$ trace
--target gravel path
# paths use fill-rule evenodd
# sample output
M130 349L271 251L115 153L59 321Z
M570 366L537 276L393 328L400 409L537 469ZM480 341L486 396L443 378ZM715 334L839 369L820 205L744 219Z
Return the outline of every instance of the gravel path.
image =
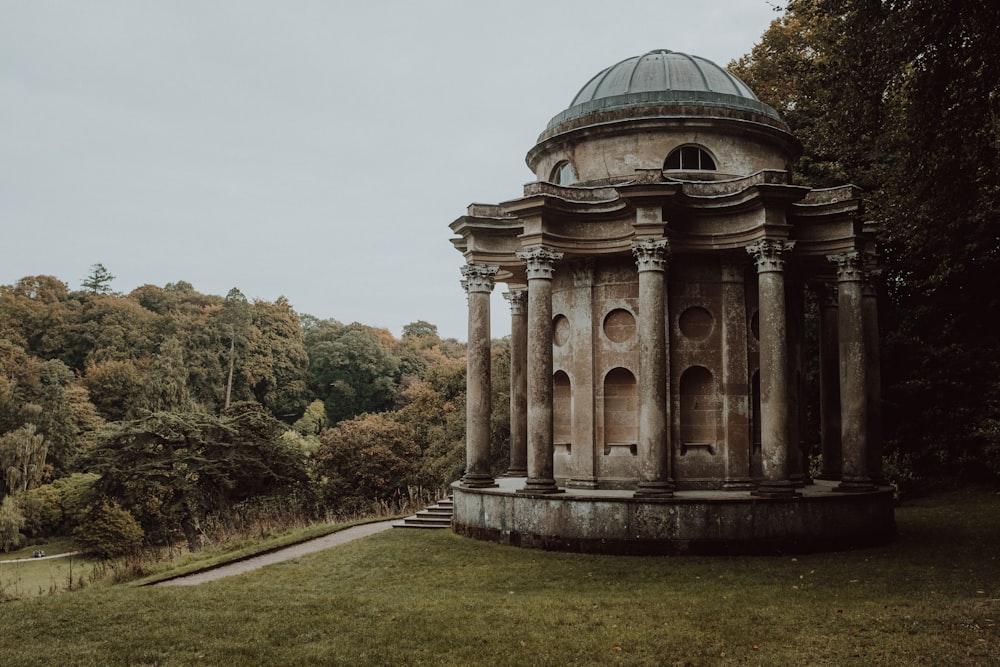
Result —
M390 520L354 526L325 536L294 545L272 552L209 570L158 582L154 586L182 586L195 585L245 573L268 565L292 559L329 548L384 531L392 527L395 520Z
M80 554L82 552L76 551L72 551L49 556L4 560L0 560L0 564L17 563L33 562L63 558Z

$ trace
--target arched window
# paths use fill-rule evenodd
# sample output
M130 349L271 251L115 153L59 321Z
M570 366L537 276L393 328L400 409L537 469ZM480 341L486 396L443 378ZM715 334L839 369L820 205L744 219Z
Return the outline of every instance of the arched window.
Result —
M679 147L669 154L664 164L664 170L702 171L711 170L713 171L717 169L715 162L709 153L701 147L690 145Z
M571 185L577 182L577 176L572 164L568 161L564 160L557 163L553 169L551 174L550 181L557 185Z

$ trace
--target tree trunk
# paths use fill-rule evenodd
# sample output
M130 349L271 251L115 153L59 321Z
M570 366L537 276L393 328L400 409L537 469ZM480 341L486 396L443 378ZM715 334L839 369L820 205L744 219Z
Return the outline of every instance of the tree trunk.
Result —
M230 406L231 392L233 379L234 369L235 345L235 335L231 339L231 344L230 348L229 361L228 375L225 394L224 407L226 410Z

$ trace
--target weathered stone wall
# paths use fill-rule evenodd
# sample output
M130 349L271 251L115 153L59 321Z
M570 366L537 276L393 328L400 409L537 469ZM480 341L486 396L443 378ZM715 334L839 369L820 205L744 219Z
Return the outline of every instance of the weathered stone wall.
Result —
M769 499L731 492L674 498L667 501L644 501L625 495L576 493L556 496L526 496L492 490L466 489L455 485L453 528L457 533L515 546L600 553L633 554L696 554L797 553L871 546L891 542L896 534L891 489L861 494L825 493L791 499Z
M539 155L535 169L536 179L548 182L556 165L563 160L570 161L580 181L587 182L634 176L637 169L662 169L667 156L675 149L683 145L696 144L708 148L716 163L718 176L746 176L765 169L786 169L790 160L787 153L775 145L772 138L743 135L708 127L709 123L702 122L690 127L678 126L665 122L655 127L635 130L625 133L604 129L600 131L588 130L585 142L574 136L574 141L554 142L550 149Z
M555 476L560 482L576 486L594 486L599 479L601 488L632 488L638 480L638 468L636 431L638 408L636 381L638 374L638 354L636 328L638 285L634 262L624 257L579 264L556 276L553 285L554 390L560 407L571 413L557 417L555 437Z

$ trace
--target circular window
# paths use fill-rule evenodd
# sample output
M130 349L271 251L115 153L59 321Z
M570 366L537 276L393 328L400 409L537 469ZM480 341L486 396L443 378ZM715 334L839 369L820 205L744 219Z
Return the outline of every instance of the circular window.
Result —
M707 309L697 306L687 308L681 314L679 320L679 327L683 335L688 339L698 341L708 338L712 332L714 324L714 319L711 313Z
M636 325L634 316L628 311L624 309L616 309L609 312L604 320L603 327L604 333L611 341L618 342L622 342L632 338L635 334Z
M553 341L556 346L560 347L564 345L568 342L571 328L568 319L562 315L558 315L553 322Z

